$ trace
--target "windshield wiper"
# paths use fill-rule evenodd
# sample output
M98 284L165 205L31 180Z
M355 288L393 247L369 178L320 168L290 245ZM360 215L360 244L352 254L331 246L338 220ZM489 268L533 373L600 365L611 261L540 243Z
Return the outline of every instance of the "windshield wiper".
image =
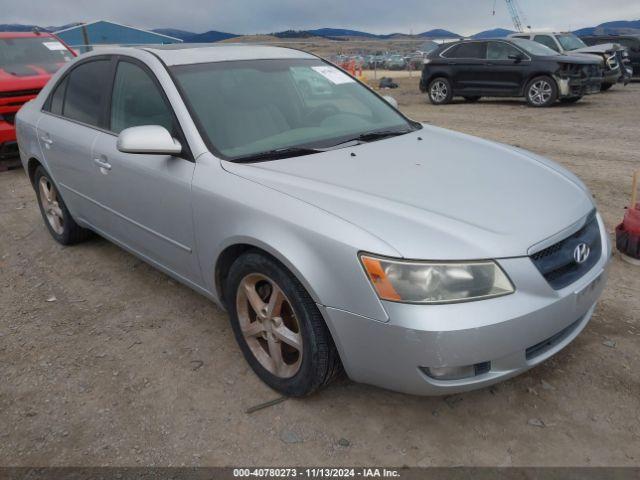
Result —
M239 157L232 159L233 162L246 163L281 159L314 154L323 152L326 150L303 147L290 147L288 148L275 149Z
M396 136L400 136L414 131L411 129L407 130L383 130L367 132L356 136L352 138L348 139L333 146L330 148L335 148L345 144L355 142L359 142L366 143Z

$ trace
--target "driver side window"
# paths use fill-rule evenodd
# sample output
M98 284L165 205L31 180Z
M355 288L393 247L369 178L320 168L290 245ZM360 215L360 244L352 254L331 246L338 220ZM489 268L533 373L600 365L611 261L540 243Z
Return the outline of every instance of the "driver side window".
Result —
M489 42L487 52L487 59L492 60L508 60L512 57L516 56L525 57L518 49L507 43L503 42Z
M173 116L170 108L153 80L142 68L130 62L120 61L118 65L113 90L110 117L110 130L117 134L129 127L149 125L159 125L165 127L170 133L175 134Z
M547 35L538 35L534 37L534 41L535 41L552 49L557 52L559 52L559 48L553 38Z

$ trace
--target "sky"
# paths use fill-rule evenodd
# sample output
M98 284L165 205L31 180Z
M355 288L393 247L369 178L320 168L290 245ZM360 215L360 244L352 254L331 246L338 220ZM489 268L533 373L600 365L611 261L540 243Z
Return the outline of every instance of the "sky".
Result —
M354 29L377 33L418 33L435 28L442 28L465 35L496 27L513 28L504 0L170 0L54 0L0 0L0 23L20 23L47 26L105 19L142 28L175 28L199 33L210 30L215 30L241 34L274 32L290 29L296 30L329 27ZM517 0L528 24L537 29L572 30L613 20L640 20L640 0ZM493 16L494 1L496 12Z

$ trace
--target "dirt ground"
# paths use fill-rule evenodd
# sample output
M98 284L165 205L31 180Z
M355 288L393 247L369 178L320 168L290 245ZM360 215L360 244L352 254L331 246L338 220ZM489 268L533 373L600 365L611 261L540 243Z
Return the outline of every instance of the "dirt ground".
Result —
M40 466L61 465L173 466L186 465L379 465L396 466L469 465L640 466L640 267L632 267L615 256L607 289L588 328L566 349L534 370L490 389L444 398L412 397L342 380L308 399L286 401L248 415L245 409L278 397L250 371L234 341L226 314L206 300L106 241L97 239L76 247L62 248L51 239L37 211L34 193L23 173L17 169L0 175L0 465ZM519 100L484 100L472 105L460 102L444 107L431 107L417 90L417 79L399 79L402 88L391 91L404 111L414 119L519 146L554 159L580 176L593 191L610 232L621 219L630 193L630 173L640 166L640 83L619 87L574 105L534 111Z

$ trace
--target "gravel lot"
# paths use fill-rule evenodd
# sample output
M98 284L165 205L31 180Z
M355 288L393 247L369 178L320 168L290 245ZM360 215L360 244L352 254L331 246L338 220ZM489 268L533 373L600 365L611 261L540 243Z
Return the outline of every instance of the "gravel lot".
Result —
M205 299L100 238L76 247L62 248L49 237L36 207L35 196L22 171L14 170L0 176L0 465L40 466L59 465L301 465L340 464L363 465L573 465L640 465L640 270L614 257L609 284L589 326L570 347L532 371L490 389L446 398L411 397L341 380L312 398L286 401L248 415L245 409L278 397L249 370L233 338L226 314ZM417 79L399 79L402 88L392 91L407 115L422 121L522 147L554 159L578 174L592 189L610 232L621 219L630 193L630 173L640 166L640 83L619 87L574 105L542 110L529 109L519 100L483 100L473 106L461 103L435 108L417 90Z

